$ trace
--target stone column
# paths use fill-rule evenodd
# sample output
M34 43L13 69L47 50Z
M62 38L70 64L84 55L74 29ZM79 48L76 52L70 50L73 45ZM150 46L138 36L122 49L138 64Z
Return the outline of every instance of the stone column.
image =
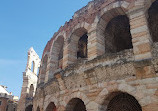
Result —
M45 72L44 76L45 74L45 79L44 77L45 81L44 80L45 83L48 82L50 73L51 65L52 67L51 60L48 56L48 60L46 64L48 64L44 67L46 67L45 70L44 74Z
M147 19L145 13L144 9L142 8L140 9L139 9L135 11L130 12L129 15L130 22L131 32L132 38L133 48L136 62L137 61L145 59L150 59L152 57L151 52L151 37L149 32Z
M65 85L60 73L56 74L55 76L58 81L61 92L62 91L66 89Z
M46 82L50 79L54 77L54 75L53 75L55 70L58 68L56 68L57 66L57 61L55 61L54 58L53 60L51 56L50 58L48 58L47 66L46 70L46 74L45 81Z
M70 64L74 63L77 59L77 48L78 40L74 39L77 37L74 37L70 40L66 40L63 50L64 50L63 53L63 70L65 68Z
M144 78L153 76L154 72L154 69L152 64L151 61L152 56L151 51L151 44L152 42L148 26L147 18L146 17L144 8L140 8L134 11L130 12L129 13L130 25L132 38L133 48L135 59L136 62L135 63L136 74L137 78Z
M100 106L96 103L97 102L92 101L90 102L86 105L86 107L87 109L85 110L90 111L99 111L98 107Z
M105 43L104 38L101 34L97 33L97 31L96 26L95 28L91 28L88 33L88 59L90 60L96 58L96 57L104 54L105 52L105 44L104 46Z

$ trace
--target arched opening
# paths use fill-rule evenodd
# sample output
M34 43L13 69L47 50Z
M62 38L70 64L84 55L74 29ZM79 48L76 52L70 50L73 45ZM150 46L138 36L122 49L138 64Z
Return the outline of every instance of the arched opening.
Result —
M87 55L88 50L87 46L88 42L88 38L87 31L85 28L78 28L80 29L76 29L72 34L70 38L71 39L70 43L69 47L70 46L69 48L72 62L75 62L77 59L82 58L87 58L88 54Z
M126 49L130 49L133 48L132 41L132 37L130 31L130 24L129 19L126 14L125 9L124 11L123 7L118 7L107 11L102 15L101 16L98 22L96 32L97 37L99 44L100 51L102 54L106 53L114 53L122 51Z
M125 49L129 49L133 48L132 43L132 39L131 35L130 30L129 18L125 15L119 15L115 17L110 20L107 25L105 29L105 52L108 53L113 53L125 50Z
M86 32L85 34L81 36L78 42L78 49L77 54L77 58L87 58L87 47L88 37Z
M38 106L36 111L40 111L40 108Z
M45 55L42 60L42 63L40 68L39 75L40 80L39 83L43 83L45 79L46 71L47 71L46 68L47 70L47 65L48 57L49 56Z
M148 17L149 15L148 21L150 33L152 37L153 42L158 42L158 0L155 1L155 3L154 1L148 11Z
M127 93L119 92L114 92L110 94L109 94L107 98L105 99L103 104L102 105L102 109L100 110L105 111L142 111L142 109L140 105L136 99L131 95Z
M72 98L74 99L70 100L66 107L66 110L64 111L86 111L86 107L84 103L81 99L77 98Z
M51 71L53 71L60 68L61 69L62 69L63 61L63 51L64 41L64 37L62 36L60 36L56 39L58 40L55 40L52 48L51 55L51 63L53 63L53 65L51 69Z
M47 106L46 111L57 111L55 104L52 102Z
M34 74L35 72L35 62L33 60L31 66L31 70Z
M32 111L33 105L30 105L26 107L25 111Z

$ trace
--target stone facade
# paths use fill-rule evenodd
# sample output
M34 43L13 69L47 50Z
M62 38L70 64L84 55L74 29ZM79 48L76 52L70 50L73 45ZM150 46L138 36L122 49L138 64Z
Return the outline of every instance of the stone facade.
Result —
M155 36L158 31L158 25L153 25L158 23L156 18L158 17L158 0L95 0L88 3L88 5L77 11L69 22L66 22L64 26L60 27L59 31L55 33L51 40L47 44L44 50L41 62L41 65L38 78L38 82L36 92L33 101L33 111L122 111L158 111L158 53L158 44ZM86 33L88 37L87 44L87 58L78 58L77 54L79 50L79 39Z
M26 107L28 107L33 104L32 102L34 94L35 94L36 86L37 86L37 82L38 76L37 78L38 69L40 65L40 61L39 57L36 52L35 52L33 48L30 48L28 51L28 57L27 64L25 72L23 72L23 85L22 87L20 99L18 103L18 111L24 111Z
M0 111L5 111L7 108L7 102L8 98L0 98L1 105L0 106Z
M17 109L18 97L17 96L13 96L11 92L10 94L6 89L8 88L6 86L0 85L0 111L17 111Z

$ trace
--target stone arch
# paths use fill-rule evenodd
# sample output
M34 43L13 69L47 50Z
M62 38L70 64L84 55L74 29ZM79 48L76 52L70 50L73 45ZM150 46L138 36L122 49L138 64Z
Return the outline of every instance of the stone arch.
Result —
M84 103L81 99L77 98L74 98L70 100L67 105L65 111L86 111L86 107Z
M102 9L100 13L100 17L101 17L105 14L109 14L112 10L116 10L113 12L111 12L113 13L109 15L112 16L109 18L114 18L112 17L117 16L114 14L118 14L118 15L123 14L127 12L128 12L128 7L129 9L130 3L133 1L128 1L128 2L124 0L120 1L114 1L114 2L109 4L109 5ZM108 18L106 19L110 21ZM99 23L99 20L98 21Z
M73 93L69 96L64 98L63 100L65 101L63 105L64 105L65 109L65 111L68 111L66 110L68 103L69 105L69 102L75 98L79 99L83 101L85 106L86 106L86 108L88 111L87 106L90 101L89 99L84 93L80 92L75 92ZM62 104L62 103L61 102L61 104Z
M39 74L39 83L43 83L45 81L46 77L47 68L48 58L48 54L45 54L47 55L43 55L45 56L43 57L40 69Z
M50 56L50 60L52 64L52 65L51 69L48 70L53 70L51 72L57 69L61 68L62 70L62 64L63 56L63 52L64 40L64 36L62 35L58 35L60 36L57 36L53 42L51 49Z
M71 52L71 55L73 56L72 60L73 58L75 62L78 58L87 58L87 49L88 37L87 33L89 32L84 28L79 28L77 29L72 33L71 38L70 45L69 49L74 51Z
M83 23L79 23L72 29L71 33L72 32L69 37L69 38L73 37L71 36L73 32L74 32L78 29L84 28L84 29L88 31L90 26L91 25L86 22L81 22Z
M102 48L103 53L110 53L122 51L122 50L127 49L133 48L132 43L132 39L130 31L130 25L128 15L127 17L126 12L129 10L127 9L130 4L130 3L123 1L118 1L113 3L112 2L111 6L107 7L104 8L101 12L99 17L97 16L98 19L95 19L99 22L97 22L96 31L97 34L96 35L98 38L100 45L103 49Z
M77 56L76 54L77 59L80 58L87 58L88 53L87 55L88 50L87 52L88 48L87 50L88 38L88 34L87 36L88 33L86 29L84 28L80 28L76 30L75 30L73 34L72 35L72 40L71 38L72 41L71 42L74 46L75 47L77 48ZM75 46L76 41L77 43ZM73 41L74 43L75 44L72 43Z
M84 35L87 35L88 37L88 31L90 26L91 25L85 22L83 22L78 24L71 30L73 31L71 31L72 33L70 33L68 38L66 39L66 43L64 49L64 60L65 60L63 64L64 64L64 68L68 66L68 65L73 63L76 62L77 58L78 46L79 39ZM86 41L87 42L84 48L87 53L88 49L88 38L87 36ZM88 53L84 54L87 55L87 54ZM85 56L84 58L86 58Z
M44 101L46 101L44 104L44 111L46 110L47 106L51 103L53 103L56 107L57 109L58 107L58 100L53 96L49 97L50 98L46 97Z
M57 111L57 109L54 103L55 102L50 102L48 106L47 106L45 111Z
M25 111L32 111L33 107L33 105L28 105L25 109Z
M108 98L110 94L110 97L114 97L112 95L121 93L125 92L129 94L134 96L140 103L142 106L140 98L136 95L136 88L132 86L125 83L125 81L121 81L123 82L117 85L114 85L111 89L110 87L110 91L108 88L104 88L99 94L95 100L100 106L100 109L103 109L108 108L102 105L103 103L108 104L109 101L106 101L106 98Z
M103 103L102 104L100 108L101 111L142 111L141 105L139 103L134 96L131 95L125 92L117 91L116 92L112 92L108 94L105 98Z
M155 0L151 5L148 10L148 21L149 29L151 36L151 37L153 41L154 42L158 42L158 20L157 22L158 18L158 0Z

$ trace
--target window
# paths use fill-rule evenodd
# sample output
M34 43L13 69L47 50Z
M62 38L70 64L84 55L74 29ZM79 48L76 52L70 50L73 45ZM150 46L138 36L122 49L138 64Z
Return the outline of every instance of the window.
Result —
M0 105L2 105L2 101L0 101Z

